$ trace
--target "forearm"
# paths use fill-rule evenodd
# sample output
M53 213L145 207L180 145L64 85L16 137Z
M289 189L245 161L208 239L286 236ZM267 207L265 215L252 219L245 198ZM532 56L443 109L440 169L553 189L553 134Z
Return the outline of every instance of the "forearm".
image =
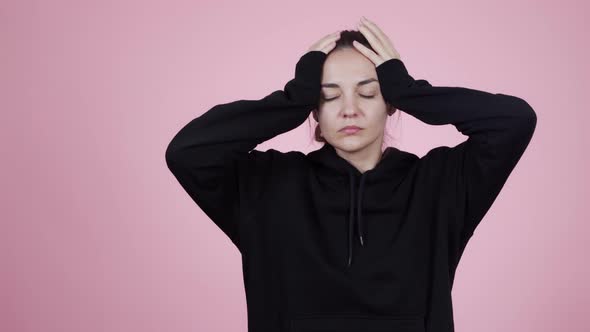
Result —
M382 84L381 89L385 100L395 107L409 114L426 123L433 125L453 124L462 134L469 136L479 135L492 136L499 134L503 131L528 131L536 114L528 103L520 98L502 94L497 94L461 87L434 87L427 81L422 79L416 80L408 74L407 70L402 61L398 59L392 59L377 66L377 73Z
M227 159L242 153L247 153L257 145L278 135L298 127L307 119L311 110L316 107L319 100L321 71L326 54L317 50L303 55L297 63L294 78L286 83L283 90L277 90L259 100L240 100L215 106L183 127L170 142L166 153L167 159L173 159L180 162L198 162L204 166L220 162L220 158Z

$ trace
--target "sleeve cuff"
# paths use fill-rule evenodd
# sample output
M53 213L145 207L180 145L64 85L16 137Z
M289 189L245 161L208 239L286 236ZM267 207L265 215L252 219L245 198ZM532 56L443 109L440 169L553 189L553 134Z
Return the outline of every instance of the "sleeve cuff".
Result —
M380 64L376 69L377 74L380 84L388 89L392 87L406 87L411 85L413 78L409 74L404 64L401 60L396 58L392 58Z
M316 105L319 101L321 93L321 80L324 61L326 60L327 54L321 51L309 51L302 56L296 64L295 73L295 77L285 86L285 90L289 96L290 99L296 100L302 103Z
M323 64L327 56L327 54L321 51L310 51L301 56L296 66L295 78L299 81L311 87L315 88L320 89L321 83L321 79Z

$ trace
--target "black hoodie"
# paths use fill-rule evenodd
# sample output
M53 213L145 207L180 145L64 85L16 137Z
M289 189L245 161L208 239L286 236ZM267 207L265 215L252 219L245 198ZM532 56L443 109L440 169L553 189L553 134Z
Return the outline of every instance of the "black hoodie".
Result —
M401 59L391 59L375 67L384 101L430 125L452 124L469 139L454 147L438 146L420 158L411 153L388 146L375 167L362 173L345 159L341 158L329 143L307 154L297 151L255 150L256 145L302 125L319 102L322 67L327 55L320 51L310 51L299 58L294 76L284 87L259 100L240 100L215 106L183 127L170 142L166 152L167 165L182 186L194 201L231 240L241 252L248 313L248 331L333 332L454 331L451 291L456 268L467 242L497 196L531 140L536 124L536 114L527 102L517 97L458 87L433 87L428 81L412 79Z

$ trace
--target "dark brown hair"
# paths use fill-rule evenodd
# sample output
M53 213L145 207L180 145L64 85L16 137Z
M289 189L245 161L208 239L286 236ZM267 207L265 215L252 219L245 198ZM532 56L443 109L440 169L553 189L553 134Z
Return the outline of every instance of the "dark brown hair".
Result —
M353 45L353 41L356 41L362 44L371 50L375 52L375 51L365 37L360 31L356 30L343 30L340 34L340 38L336 42L335 46L328 54L328 55L335 51L339 49L350 48L356 49L357 48ZM320 134L320 128L319 123L315 123L314 136L315 141L320 142L327 143L324 138ZM398 110L387 102L387 111L388 115L392 115ZM312 110L312 115L315 121L318 122L319 121L318 114L318 108Z

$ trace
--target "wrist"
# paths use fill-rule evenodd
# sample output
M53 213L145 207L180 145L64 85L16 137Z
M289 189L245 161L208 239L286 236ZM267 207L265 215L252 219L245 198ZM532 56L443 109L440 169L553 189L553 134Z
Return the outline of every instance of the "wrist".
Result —
M387 86L408 86L411 82L413 80L409 74L405 65L400 59L396 58L392 58L382 63L376 67L376 71L380 84L382 83Z
M321 80L323 67L327 54L321 51L314 51L307 51L299 60L297 63L295 71L295 77L286 87L291 98L300 102L307 104L315 104L319 102L321 91Z
M310 85L314 85L320 87L321 83L321 76L322 72L323 64L327 56L327 54L321 51L313 50L314 51L309 51L302 55L296 65L295 75L295 79L299 81L304 82Z

